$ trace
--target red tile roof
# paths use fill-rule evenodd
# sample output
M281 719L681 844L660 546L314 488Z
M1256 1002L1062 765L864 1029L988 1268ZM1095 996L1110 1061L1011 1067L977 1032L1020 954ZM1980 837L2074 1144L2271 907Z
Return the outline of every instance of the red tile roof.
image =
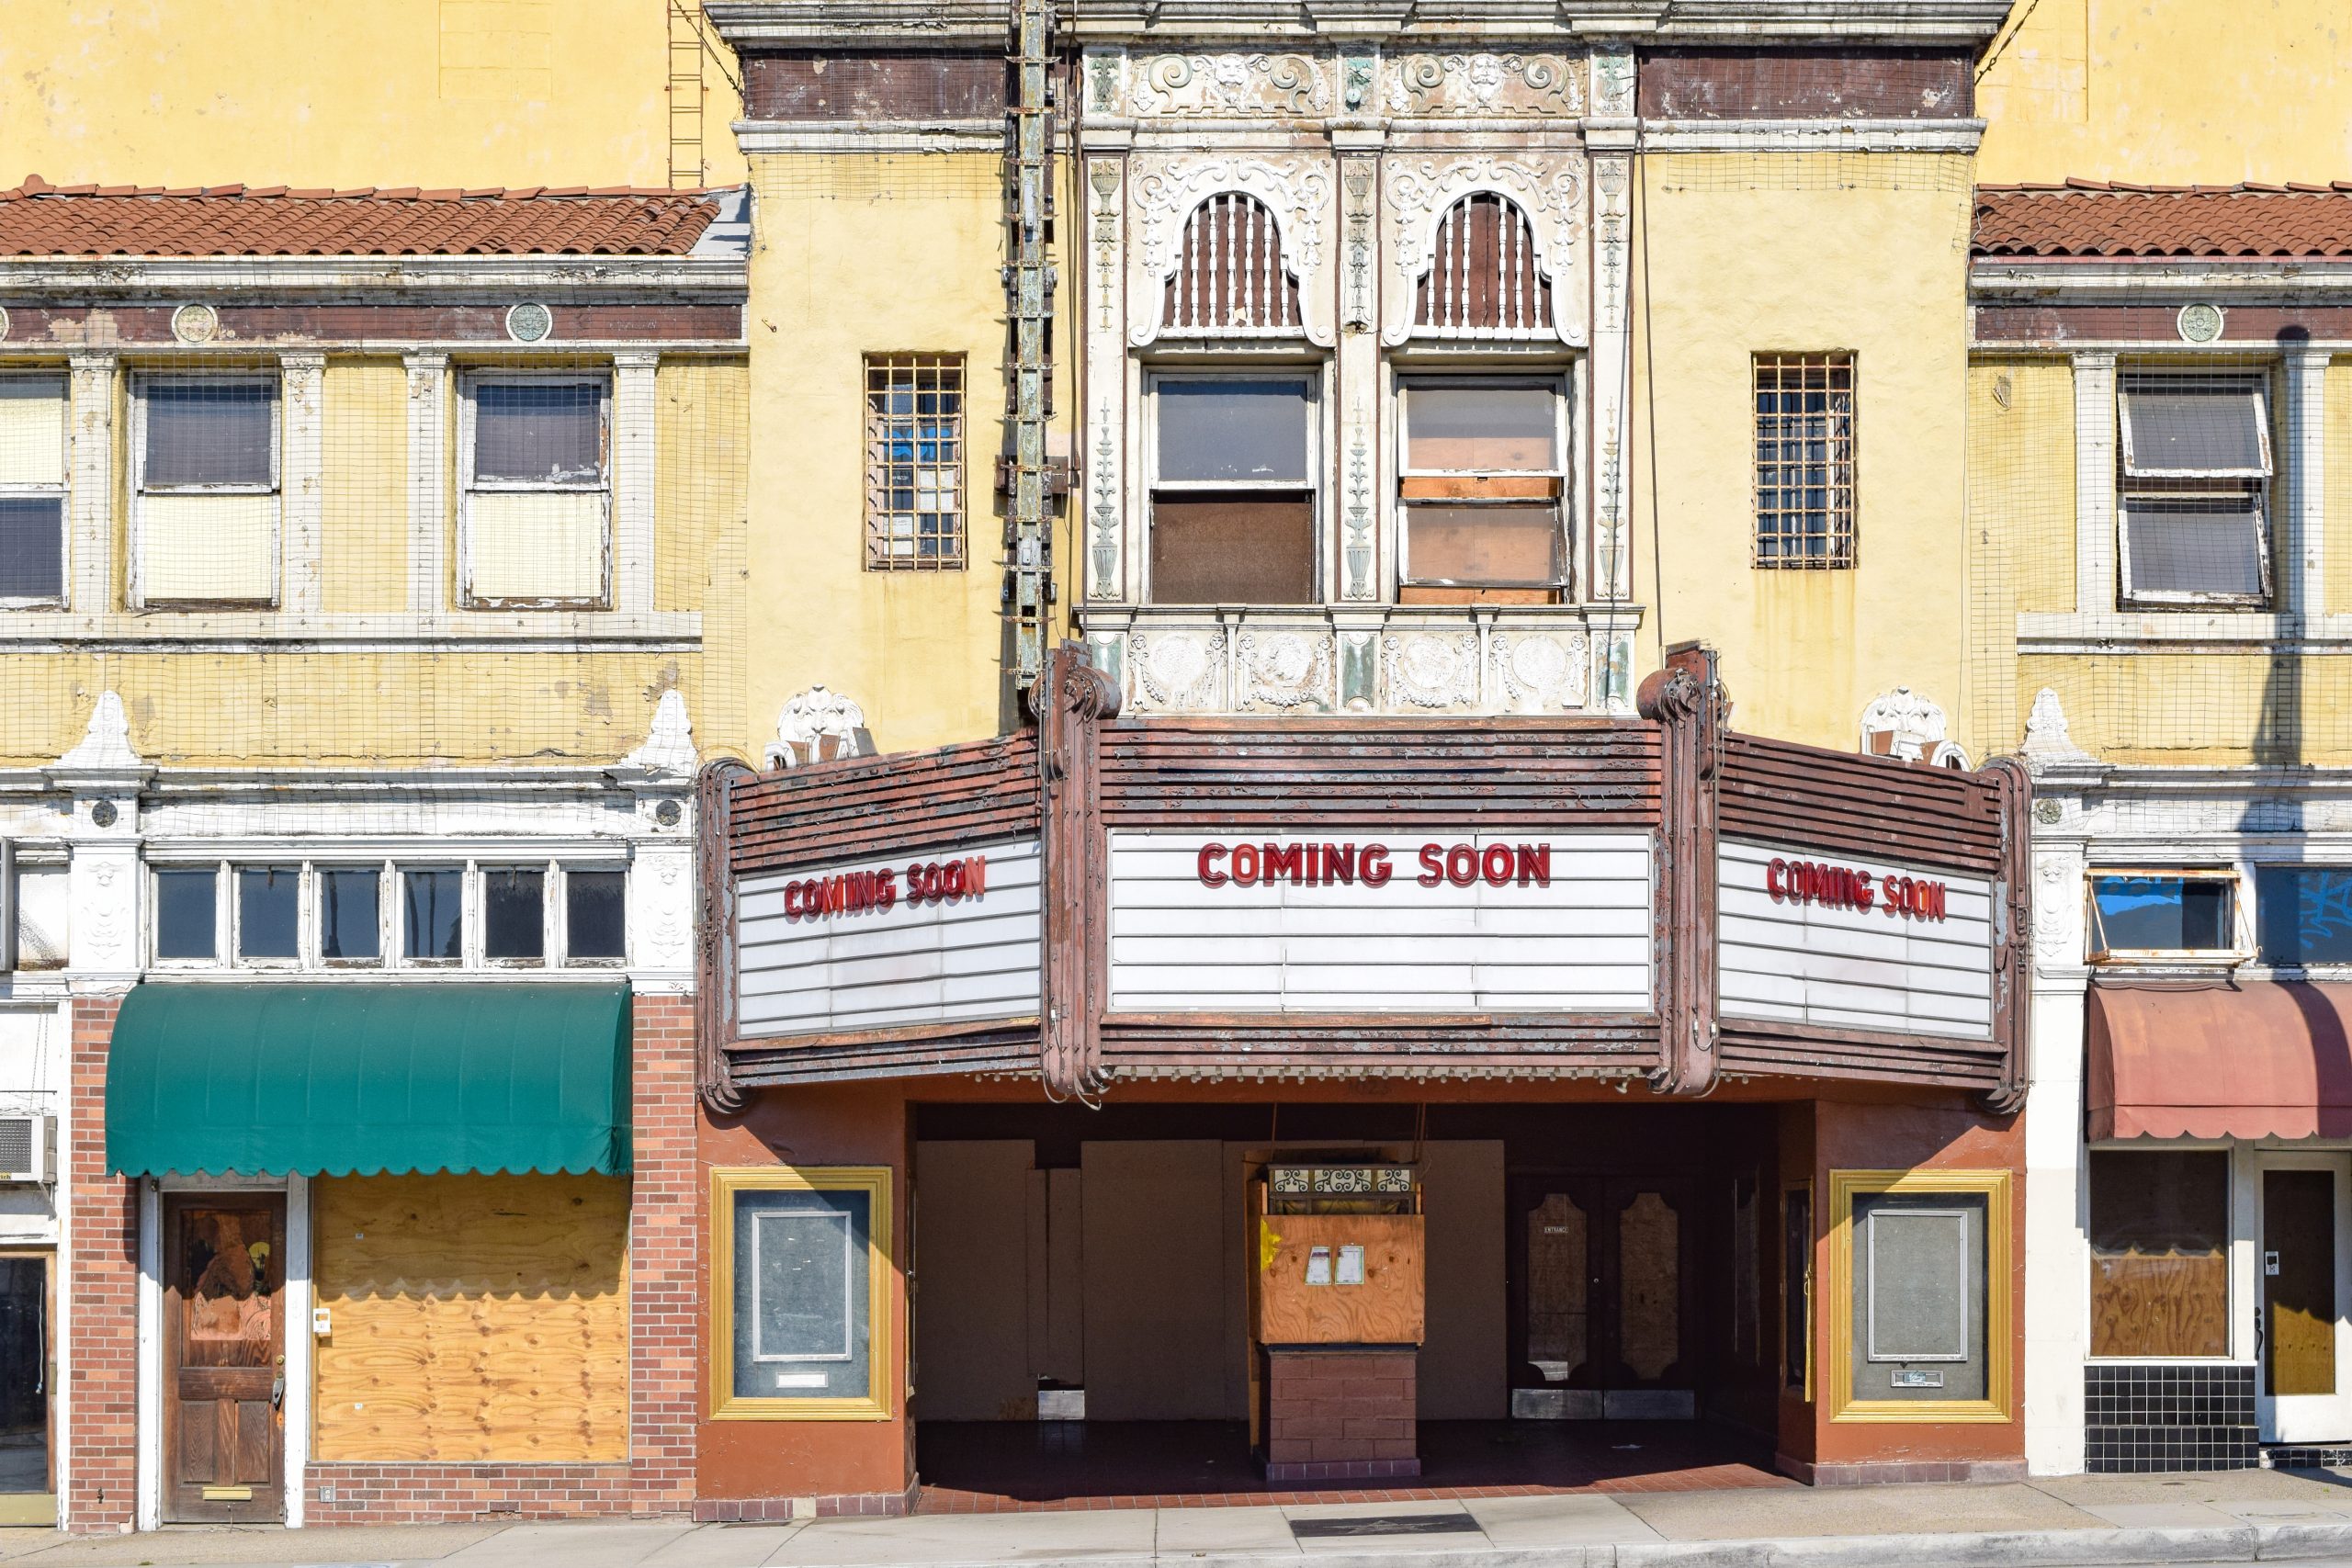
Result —
M2062 186L1984 186L1976 190L1973 250L1980 256L2263 258L2324 258L2352 256L2352 182L2330 185L2149 186L2070 181Z
M82 186L60 188L32 175L15 190L0 191L0 256L435 255L501 254L680 255L688 253L719 213L710 192L622 187L304 190L234 186L181 188Z

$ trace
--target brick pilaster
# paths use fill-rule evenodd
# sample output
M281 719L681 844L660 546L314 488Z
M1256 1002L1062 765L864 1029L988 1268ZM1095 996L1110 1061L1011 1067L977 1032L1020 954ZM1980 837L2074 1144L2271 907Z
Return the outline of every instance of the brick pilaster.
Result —
M71 1202L69 1214L71 1318L64 1369L70 1395L62 1507L68 1527L79 1532L121 1529L135 1518L138 1378L137 1333L140 1232L138 1183L107 1174L105 1091L107 1055L120 997L82 997L71 1003Z

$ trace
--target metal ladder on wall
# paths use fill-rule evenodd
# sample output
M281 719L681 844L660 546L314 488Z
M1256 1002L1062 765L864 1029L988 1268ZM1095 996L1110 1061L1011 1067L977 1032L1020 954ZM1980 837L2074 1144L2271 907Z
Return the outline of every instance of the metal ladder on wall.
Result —
M1008 373L1008 397L1012 448L1009 468L1004 606L1013 630L1013 673L1016 691L1026 692L1038 679L1048 643L1047 618L1053 596L1046 429L1052 416L1051 325L1056 279L1048 257L1053 211L1051 163L1053 85L1049 56L1054 21L1052 0L1015 0L1012 61L1014 94L1007 122L1007 197L1012 260L1005 269L1012 355Z

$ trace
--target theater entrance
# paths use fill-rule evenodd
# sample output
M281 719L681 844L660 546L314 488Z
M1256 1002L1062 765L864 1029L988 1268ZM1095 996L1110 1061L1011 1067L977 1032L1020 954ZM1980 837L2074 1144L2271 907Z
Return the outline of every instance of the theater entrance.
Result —
M1512 1177L1510 1203L1511 1415L1516 1419L1690 1419L1697 1414L1699 1279L1698 1180L1686 1177L1609 1177L1523 1173Z

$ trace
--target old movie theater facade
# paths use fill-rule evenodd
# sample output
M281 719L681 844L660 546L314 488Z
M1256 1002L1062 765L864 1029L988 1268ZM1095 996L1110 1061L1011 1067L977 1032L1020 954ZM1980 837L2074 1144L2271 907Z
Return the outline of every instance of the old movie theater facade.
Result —
M1442 720L1121 717L1111 680L1069 645L1048 663L1036 726L986 741L761 773L717 763L701 784L705 919L701 1075L712 1282L699 1507L715 1518L901 1506L916 1484L987 1487L1016 1456L1037 1485L1103 1442L1197 1474L1204 1453L1272 1484L1463 1475L1500 1440L1716 1444L1815 1482L2021 1474L2019 1358L2024 778L2005 762L1973 772L1819 750L1731 732L1711 659L1685 650L1640 687L1638 716Z

